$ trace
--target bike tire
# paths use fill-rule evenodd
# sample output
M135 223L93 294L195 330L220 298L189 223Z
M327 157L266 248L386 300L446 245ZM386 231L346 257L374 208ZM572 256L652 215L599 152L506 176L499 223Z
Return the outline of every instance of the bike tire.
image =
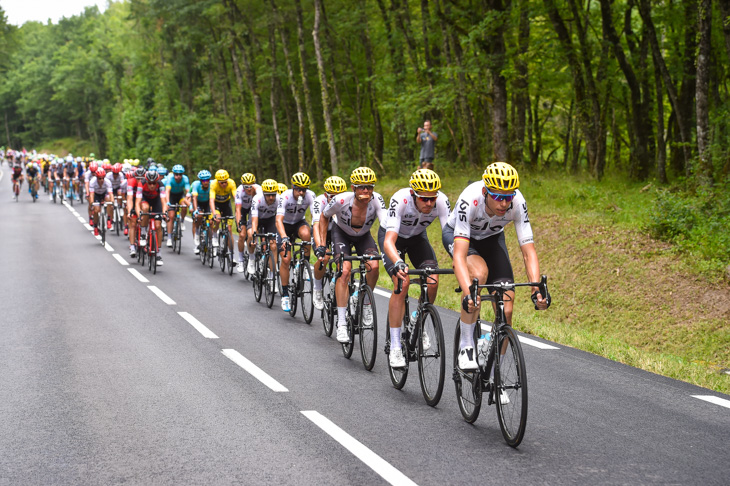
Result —
M207 244L207 250L208 266L212 269L214 265L214 252L212 244L213 238L212 233L209 229L208 233Z
M346 323L348 331L349 341L346 343L341 343L343 354L345 358L350 359L353 353L354 348L355 332L355 327L358 317L356 308L356 314L354 315L351 314L350 298L348 297L347 301L346 314Z
M418 340L416 344L418 360L419 379L423 396L428 405L434 407L439 403L443 390L445 374L445 349L443 329L439 314L435 307L430 304L425 304L419 324ZM422 335L427 332L429 348L425 350Z
M405 367L399 368L392 368L390 365L389 355L391 342L390 341L389 333L390 333L389 312L386 318L386 328L388 332L386 336L386 345L384 349L387 359L389 375L394 388L398 390L402 389L407 381L409 369L409 358L407 338L406 334L401 332L401 348L406 361ZM408 306L406 306L404 316L408 316Z
M302 314L306 323L310 325L313 319L314 312L313 297L313 272L310 263L304 260L300 266L299 286L300 288L299 292L302 310Z
M264 287L265 301L268 308L272 308L274 300L277 275L275 271L272 271L271 276L269 276L269 272L271 266L269 262L272 255L266 255L264 259L263 271L264 279Z
M205 229L201 229L199 236L199 252L198 254L202 265L205 265L206 261L207 249L206 243L207 239L207 232Z
M323 289L322 287L324 307L321 311L321 320L322 318L324 332L327 337L331 337L334 327L335 306L334 293L334 286L332 283L332 275L328 272L326 272L323 278Z
M299 295L298 294L299 280L300 276L294 266L290 264L289 287L289 291L290 309L289 313L291 317L295 317L297 309Z
M526 428L528 408L528 393L526 368L522 348L515 332L510 326L504 326L499 333L499 346L495 349L500 350L504 348L505 353L503 358L495 359L495 400L500 427L505 441L512 447L517 447L522 441ZM503 404L504 396L508 399Z
M115 206L113 215L114 219L114 223L116 236L120 235L121 224L120 220L121 218L119 210L119 208Z
M181 225L181 221L180 221L176 219L177 226L175 232L176 250L179 255L181 252L182 243L182 239L183 235Z
M73 208L74 202L74 197L73 190L71 190L71 196L72 197L68 198L70 202L70 204Z
M371 371L375 363L377 355L377 314L375 301L373 291L366 285L360 290L358 302L358 312L359 316L358 323L359 339L362 362L364 367L367 371ZM368 304L371 308L373 322L367 326L363 320L364 313L364 309Z
M482 392L480 371L470 372L464 372L458 368L458 357L460 342L460 325L457 319L454 340L453 357L454 379L458 406L465 421L472 423L478 418L482 401ZM477 342L476 335L474 342Z
M159 246L157 240L157 234L156 229L150 236L150 241L149 239L150 247L150 254L149 256L150 268L154 274L156 274L157 266L157 259L159 250Z
M227 239L225 234L222 234L219 238L219 242L218 259L219 265L221 272L225 273L226 267L226 255L228 251L228 244Z
M263 258L258 252L254 254L256 268L253 276L252 277L253 288L254 290L254 295L256 302L260 302L262 295L264 279L264 273Z

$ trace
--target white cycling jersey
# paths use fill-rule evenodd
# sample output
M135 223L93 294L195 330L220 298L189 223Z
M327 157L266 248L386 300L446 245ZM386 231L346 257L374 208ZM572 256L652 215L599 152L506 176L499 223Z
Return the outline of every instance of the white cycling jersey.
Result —
M94 177L90 182L90 191L99 194L103 194L112 193L112 183L108 179L104 178L101 184L98 177Z
M276 214L279 203L279 195L275 195L274 201L271 205L267 205L264 194L258 194L253 198L250 215L252 217L258 217L259 219L263 219L275 216Z
M319 222L322 212L328 203L326 194L323 193L315 198L312 208L311 212L312 216L312 225ZM331 230L333 226L336 222L337 217L333 216L330 220L328 226L328 230Z
M293 196L293 189L289 189L281 194L279 199L279 203L276 214L278 216L284 216L283 222L286 224L293 224L305 219L306 209L310 208L310 214L313 210L313 204L316 197L315 193L308 188L303 196L297 197Z
M520 246L533 242L533 233L529 221L526 202L524 197L518 189L511 205L504 216L489 216L486 212L485 197L482 192L484 184L481 180L471 184L461 193L453 210L448 219L448 225L454 229L454 237L462 237L480 240L499 233L503 231L505 226L511 222L515 222L515 228Z
M254 197L262 194L262 190L260 185L256 184L252 185L256 192L252 195L247 194L244 189L244 184L238 186L235 196L235 203L238 207L240 205L242 209L247 210L251 208Z
M436 203L431 213L427 214L421 213L416 207L414 199L410 188L405 188L398 191L392 196L388 210L388 217L386 227L386 231L396 232L399 237L408 238L421 234L438 217L442 228L446 225L449 215L450 207L448 197L443 193L438 190Z
M351 236L359 236L368 232L374 223L376 216L382 226L386 224L387 212L384 200L379 193L373 191L373 197L368 204L365 220L362 228L355 229L351 226L352 212L352 207L355 200L355 192L346 192L333 197L321 214L328 218L337 217L335 224L344 232Z
M127 189L127 179L122 174L118 174L116 178L114 177L114 173L109 173L104 177L111 182L112 188L116 190L120 190L126 193Z

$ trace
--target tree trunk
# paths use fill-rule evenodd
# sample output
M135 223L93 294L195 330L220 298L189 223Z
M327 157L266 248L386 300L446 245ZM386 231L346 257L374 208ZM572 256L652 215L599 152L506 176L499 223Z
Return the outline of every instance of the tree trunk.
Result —
M255 159L256 174L257 178L261 178L263 174L262 136L261 132L261 128L263 124L263 112L261 96L258 90L255 73L247 50L243 45L238 37L232 31L235 41L235 45L240 53L243 64L245 77L250 91L253 97L255 114L256 161ZM252 37L252 32L248 35Z
M696 91L697 138L699 154L698 180L704 185L711 184L713 175L710 148L709 94L710 84L711 28L711 19L712 7L711 0L700 0L698 26L700 37L696 65L697 74Z
M373 152L375 160L379 163L383 160L384 144L384 139L382 126L373 84L374 72L374 62L371 42L368 33L368 28L366 11L364 7L360 4L360 37L364 48L368 75L366 79L370 109L373 119L375 131L375 136ZM381 163L381 169L383 168Z
M568 112L566 133L564 141L563 169L567 171L569 167L569 162L570 146L572 126L573 119L574 103L574 99L571 99L570 107Z
M526 56L529 48L530 25L529 20L529 0L519 0L518 54L515 59L515 68L517 76L514 82L514 103L515 115L513 125L514 143L512 159L516 162L522 162L524 159L524 148L526 113L529 107L529 90L528 67Z
M719 9L721 14L721 23L724 36L726 52L728 57L725 61L727 63L730 58L730 0L718 0Z
M430 22L429 0L421 0L422 33L423 40L424 58L427 70L426 75L430 87L433 88L434 82L434 75L432 70L434 66L431 55L430 36L429 32Z
M331 164L331 174L338 174L338 167L335 136L332 125L327 79L321 49L319 38L319 31L321 20L322 0L314 0L315 6L315 14L314 25L312 33L319 75L324 116L330 154ZM319 174L319 181L323 177Z
M654 74L655 72L656 100L657 105L656 122L656 141L657 149L656 153L657 177L661 183L667 183L666 168L666 148L664 130L664 117L663 94L663 88L660 70L655 65Z
M279 110L279 92L277 82L278 77L277 68L276 43L275 28L273 22L269 24L270 67L271 71L270 102L272 113L272 122L275 138L278 153L280 158L282 174L285 180L289 180L290 177L288 164L282 147L278 124L277 114Z
M493 108L492 112L493 120L493 159L499 161L507 161L509 145L507 105L508 100L506 79L502 73L504 69L506 49L504 39L504 23L498 21L498 25L486 39L491 50L491 64L490 68L493 88ZM489 9L498 16L504 18L506 11L503 0L488 0Z
M311 98L306 71L306 57L304 39L303 20L301 4L300 0L295 0L297 21L298 43L300 70L305 101L305 107L310 130L316 166L316 171L318 180L323 180L323 167L318 134L314 117ZM299 171L305 170L305 167L300 166Z

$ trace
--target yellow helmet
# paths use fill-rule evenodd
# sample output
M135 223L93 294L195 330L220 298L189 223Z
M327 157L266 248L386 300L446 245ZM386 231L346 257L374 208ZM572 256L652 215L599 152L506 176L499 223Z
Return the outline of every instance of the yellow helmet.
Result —
M311 183L309 176L305 173L302 172L298 172L292 175L291 181L291 185L303 188L308 188Z
M329 195L339 194L346 191L346 184L345 180L338 176L331 176L325 180L324 185L324 189Z
M282 183L278 183L278 187L277 190L278 194L282 194L284 192L288 189L286 185Z
M263 181L261 185L262 191L264 193L276 193L278 190L278 184L275 180L271 179L268 179Z
M502 162L494 162L487 167L482 177L486 187L493 190L508 191L513 191L519 187L519 179L517 171L509 164Z
M250 173L244 173L241 177L241 183L245 185L250 185L255 184L256 180L254 174Z
M226 170L220 169L222 170L218 170L215 174L215 179L219 181L227 181L230 177L229 178L229 174Z
M437 192L441 187L440 177L432 170L428 169L417 169L412 175L409 182L411 187L416 193L423 192Z
M357 185L367 185L374 184L377 182L377 178L373 170L368 167L357 167L352 173L350 177L351 183Z
M133 165L136 166L138 166L140 162L138 158L137 160L136 157L133 161Z

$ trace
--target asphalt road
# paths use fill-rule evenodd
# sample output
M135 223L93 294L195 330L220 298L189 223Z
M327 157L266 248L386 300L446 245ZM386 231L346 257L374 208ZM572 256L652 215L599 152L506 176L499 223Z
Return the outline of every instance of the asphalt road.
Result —
M382 350L388 298L377 295L379 329L378 358L372 372L363 370L358 349L348 361L335 340L325 336L317 315L311 326L280 311L278 296L273 310L255 302L249 281L203 267L193 254L189 223L180 256L165 251L165 265L154 275L128 258L127 241L112 235L106 250L68 206L50 203L43 193L34 205L25 189L18 203L12 201L7 171L0 181L0 372L0 484L411 484L565 484L728 484L730 480L730 397L623 365L573 349L538 339L523 343L529 381L529 414L527 432L518 450L503 441L494 408L485 406L474 426L464 422L458 410L448 367L444 395L436 409L424 404L414 367L402 392L392 388ZM449 361L456 313L442 309ZM695 396L716 397L713 403Z

